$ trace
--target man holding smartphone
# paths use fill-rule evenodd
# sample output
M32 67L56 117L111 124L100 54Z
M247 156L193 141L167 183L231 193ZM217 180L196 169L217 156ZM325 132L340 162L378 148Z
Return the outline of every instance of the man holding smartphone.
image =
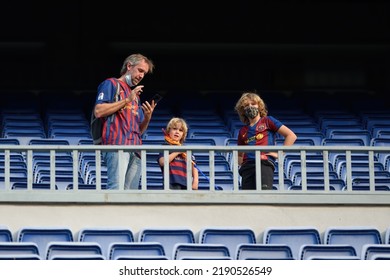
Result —
M154 101L141 103L140 95L144 86L139 84L146 74L154 72L154 63L148 58L141 54L132 54L125 59L120 74L120 78L109 78L103 81L99 86L94 109L94 113L97 118L102 118L103 122L102 145L142 145L142 140L141 136L146 130L150 121L157 102ZM102 156L107 166L107 189L119 189L120 185L127 189L138 189L141 175L141 160L138 152L125 152L121 165L125 167L124 181L119 182L119 156L117 152L103 152ZM115 98L117 86L119 86L119 94Z
M153 100L156 104L164 97L162 96L161 95L157 93L158 94L156 94L150 99L149 103L151 103Z

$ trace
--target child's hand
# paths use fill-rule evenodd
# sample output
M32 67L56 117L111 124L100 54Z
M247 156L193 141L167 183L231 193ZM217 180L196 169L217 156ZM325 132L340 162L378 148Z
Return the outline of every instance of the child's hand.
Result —
M276 152L269 152L264 155L271 156L276 159L278 158L278 153Z

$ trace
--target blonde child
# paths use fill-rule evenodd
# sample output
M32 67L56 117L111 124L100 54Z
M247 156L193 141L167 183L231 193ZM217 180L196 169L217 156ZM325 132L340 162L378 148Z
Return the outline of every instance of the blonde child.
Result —
M170 189L187 189L187 170L186 153L173 151L169 155L169 175ZM165 145L182 145L187 137L188 127L184 119L180 118L174 117L168 123L164 132ZM192 189L194 190L198 189L199 179L198 169L195 166L195 158L196 157L192 156ZM164 172L164 155L162 151L158 156L157 160L161 168L162 172Z

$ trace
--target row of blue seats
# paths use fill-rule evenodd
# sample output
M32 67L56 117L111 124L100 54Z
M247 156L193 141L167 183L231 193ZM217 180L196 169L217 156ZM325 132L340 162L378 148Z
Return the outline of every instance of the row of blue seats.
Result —
M111 227L85 228L81 229L75 238L71 229L64 227L23 227L17 233L15 239L9 228L0 225L0 258L7 258L11 255L36 255L36 259L52 259L54 254L59 258L73 258L81 251L82 256L99 255L102 259L135 258L160 257L166 259L193 258L211 258L222 257L229 259L306 259L310 257L329 258L373 259L375 254L390 259L390 226L383 234L375 227L368 226L328 227L322 235L315 227L306 226L276 227L268 227L258 237L252 229L243 227L205 227L195 234L190 228L176 227L144 228L135 235L130 228L122 227Z
M326 139L339 138L357 138L362 140L365 145L369 145L372 138L389 138L390 127L388 122L390 117L387 112L378 111L363 113L359 116L346 111L328 112L318 112L315 117L297 109L280 111L276 110L274 116L278 118L302 137L306 137L306 134L313 134L315 145L319 144L316 138ZM89 137L89 123L84 112L72 110L48 112L43 120L40 113L32 111L10 111L2 112L1 137L10 138L27 133L42 138L51 138L72 137L76 131L79 137ZM189 126L188 138L197 138L218 133L227 138L237 138L238 129L243 126L236 113L227 110L222 117L215 110L191 110L180 112L187 121ZM145 139L154 136L162 136L161 130L165 127L168 121L173 115L171 110L163 110L155 113L144 136Z

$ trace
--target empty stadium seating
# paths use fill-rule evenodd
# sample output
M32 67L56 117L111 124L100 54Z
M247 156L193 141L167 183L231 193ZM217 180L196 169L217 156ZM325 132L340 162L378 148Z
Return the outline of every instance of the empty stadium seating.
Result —
M84 258L91 259L91 256L95 256L99 259L104 258L102 250L100 245L96 242L68 242L52 241L47 244L46 256L46 260L60 259L65 257L71 259L78 259L79 257Z
M296 132L298 138L294 145L313 146L347 145L356 146L389 146L388 140L380 135L389 131L388 123L389 115L386 111L376 110L364 110L357 112L347 108L333 108L327 111L322 109L317 111L307 108L281 108L282 104L275 102L272 114ZM57 105L47 103L39 110L34 107L30 108L4 107L1 111L1 136L0 143L16 145L30 144L51 145L66 145L91 144L87 115L82 106L66 109ZM162 130L173 115L177 114L187 120L189 129L186 145L204 145L208 146L221 145L236 145L237 130L243 125L239 119L237 113L231 110L215 110L227 101L212 98L212 102L205 108L201 110L197 108L181 108L178 112L167 103L155 112L147 130L143 136L144 144L154 145L163 143L163 137ZM94 167L95 158L93 153L80 152L80 161L78 182L82 189L96 189L96 171ZM341 161L335 158L341 158L344 154L331 152L328 157L331 164L330 175L332 179L344 180L344 185L340 182L332 182L330 190L369 190L366 183L354 184L351 189L346 189L346 179L344 173L340 175ZM43 153L34 154L34 184L33 189L46 189L50 180L48 160L36 162L35 158ZM72 167L72 158L62 166L56 159L56 173L60 173L56 179L55 188L59 190L71 190L73 181L68 175L73 171L64 166ZM27 165L24 157L18 164L13 161L11 166L16 166L12 169L10 188L23 190L27 184L26 171L20 164ZM287 156L294 153L287 152L284 162L284 170L286 174L287 184L281 189L290 190L302 190L299 171L292 177L288 176L290 163ZM384 171L390 172L390 158L387 153L375 154L375 166L382 164ZM220 181L217 186L217 190L233 190L233 182L216 176ZM223 153L228 171L232 171L231 153ZM161 182L154 178L150 178L150 189L161 189ZM204 174L208 175L207 162L199 162L198 165ZM206 177L201 179L200 189L207 190L209 184ZM377 183L376 191L389 190L386 183ZM323 190L319 184L308 184L307 190ZM102 162L102 184L106 183L106 168ZM5 188L4 175L0 172L0 190ZM272 104L275 97L271 94L265 94L266 101ZM311 156L323 156L320 152L307 153L307 163ZM281 145L284 139L278 138L275 145ZM310 162L307 168L307 175L316 176L316 174L310 174ZM220 169L219 161L215 161L216 172ZM353 153L352 158L354 163L360 160ZM333 170L338 174L338 178L333 178ZM208 153L200 152L194 154L201 156ZM276 181L273 189L280 189ZM385 174L377 174L382 178ZM194 93L194 97L201 93ZM308 176L307 179L316 179ZM288 184L290 179L293 184Z
M0 242L12 242L13 240L12 233L8 227L4 226L1 226L0 224Z
M165 252L164 248L162 244L158 242L115 242L110 244L109 251L109 260L128 259L167 259L167 256Z
M204 228L200 230L199 235L199 243L210 244L223 244L229 248L229 254L233 257L237 255L237 246L242 243L252 244L256 244L256 239L255 234L253 230L249 228L227 227L207 227L209 228Z
M319 230L313 227L308 227L293 226L289 227L270 227L266 229L263 234L263 244L283 244L287 245L291 248L292 254L294 259L299 259L299 254L301 246L305 244L322 244L321 240Z
M174 227L146 227L136 232L134 238L128 228L105 227L97 228L82 227L75 241L69 228L22 228L18 234L0 226L0 243L18 243L19 246L0 249L0 259L63 260L75 259L104 260L122 260L217 259L221 260L242 259L283 259L287 260L312 259L389 259L390 230L383 232L370 228L366 237L366 228L336 228L343 231L326 231L322 240L319 231L314 227L274 227L265 229L272 221L264 225L264 232L254 232L249 229L241 230L226 226L212 226L202 229L195 235L190 228ZM342 118L329 119L327 115L297 115L303 112L279 111L281 121L297 131L298 139L295 146L340 146L354 147L371 145L381 147L390 145L387 137L381 137L386 134L386 123L381 119L370 117L345 123ZM69 131L79 115L68 118L67 114L47 114L44 119L31 113L31 121L24 117L20 123L15 116L2 116L2 134L4 138L0 139L0 145L56 145L91 144L86 128L88 123L83 120L77 123L76 136ZM32 159L33 177L32 190L74 190L72 173L74 168L72 155L68 152L57 152L55 156L49 153L34 153ZM188 118L192 131L185 145L225 146L237 144L237 128L242 126L236 115L222 121L220 117L201 115L189 115L183 109L182 114ZM0 150L0 191L5 190L6 166L10 165L11 190L27 190L27 161L25 152L10 153L7 157L5 150ZM284 167L284 187L278 185L276 173L274 189L303 191L303 181L301 153L286 152L283 162L277 164ZM347 191L347 155L341 151L329 153L329 183L331 191ZM306 190L325 190L323 161L323 151L306 153ZM78 157L78 190L96 190L95 152L79 152ZM352 191L366 191L370 190L369 171L369 153L351 153L351 168L361 173L352 173ZM214 159L216 190L233 190L233 171L230 153L216 153ZM373 168L375 172L375 189L379 191L390 190L390 156L386 153L374 154ZM150 127L143 137L145 145L156 145L161 143L163 136L161 128L165 126L169 117L161 114L161 119L153 118ZM204 175L200 174L200 190L209 190L210 161L208 152L196 152L197 165ZM148 161L147 170L148 190L162 189L161 169ZM53 189L51 185L51 163L54 159L57 177ZM106 169L102 160L102 182L105 183ZM155 163L156 152L150 152L147 158ZM64 232L64 236L50 235L58 229ZM346 138L341 135L339 130L351 132ZM363 128L363 135L356 135L357 128ZM256 240L257 234L263 234L263 240ZM281 146L283 139L278 138L276 144ZM47 251L47 246L51 241L53 246ZM27 121L33 130L22 123ZM88 248L80 245L94 245ZM79 192L81 197L86 192ZM199 198L204 194L198 192ZM218 124L218 129L212 124Z
M17 233L17 239L16 239L19 243L32 242L36 244L39 249L39 254L42 259L46 259L47 247L50 242L70 242L74 241L73 235L72 231L68 228L64 227L21 227Z
M9 259L9 258L13 259L14 258L21 258L26 259L24 258L41 259L38 246L35 242L0 242L0 254L4 257Z
M173 248L176 243L195 243L195 238L194 234L191 229L188 228L163 227L159 228L142 228L138 234L138 242L159 242L163 246L165 254L169 259L173 259Z
M361 255L361 259L364 260L373 260L384 259L389 260L390 258L390 244L364 244L363 246L362 244Z
M229 251L229 249L226 245L220 244L211 244L189 243L175 243L173 250L173 260L192 259L220 259L231 258Z
M65 227L22 227L14 233L8 227L3 225L0 232L6 237L0 243L0 259L9 260L145 260L176 260L180 259L195 260L199 259L240 260L352 260L359 259L363 260L390 259L390 249L388 241L390 233L390 226L381 233L377 228L369 226L328 226L323 233L323 240L317 228L308 226L270 227L265 228L259 232L248 227L226 226L211 226L202 228L194 234L193 230L188 227L148 227L139 229L135 233L126 227L83 227L77 233L77 237L73 239L71 231ZM16 234L16 240L12 241L13 234Z
M95 228L89 227L91 228L84 228L79 231L77 240L80 242L96 242L100 245L102 250L102 254L105 258L109 258L109 253L111 243L128 242L134 242L134 238L133 234L131 230L127 228L109 227L103 227Z
M368 244L382 244L382 239L381 234L378 229L374 227L364 226L360 227L356 226L344 227L328 227L324 234L324 243L332 245L335 244L347 244L352 246L355 248L357 257L362 255L362 249L363 245Z
M237 252L236 259L239 260L294 260L293 255L291 249L288 245L280 244L258 244L260 243L254 244L249 243L247 244L241 244L237 245Z
M301 246L299 254L299 259L303 260L312 259L315 257L318 258L332 257L333 258L355 257L359 257L356 252L355 248L350 245L333 244L335 245L326 244L328 245L320 244L305 244Z

